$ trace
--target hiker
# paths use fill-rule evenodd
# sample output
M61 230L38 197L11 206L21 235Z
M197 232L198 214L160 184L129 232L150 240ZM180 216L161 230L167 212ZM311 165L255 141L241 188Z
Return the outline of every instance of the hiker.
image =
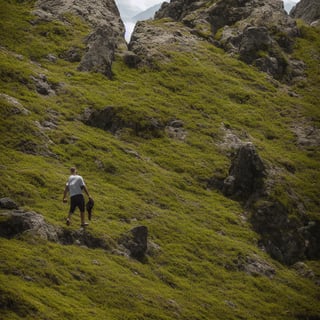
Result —
M85 200L82 191L84 190L88 197L88 198L92 200L87 188L82 177L78 175L75 166L70 169L71 174L66 184L63 196L63 202L66 203L67 201L67 195L69 191L70 199L70 208L68 217L65 224L70 225L71 221L71 217L77 207L80 209L81 226L84 227L89 225L85 221Z

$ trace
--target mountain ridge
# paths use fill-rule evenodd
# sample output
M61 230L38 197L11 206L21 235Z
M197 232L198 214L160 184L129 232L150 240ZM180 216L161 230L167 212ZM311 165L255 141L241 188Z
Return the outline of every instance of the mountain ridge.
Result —
M157 10L160 9L161 3L159 3L139 13L132 17L132 20L135 21L139 21L148 19L153 18L154 15Z

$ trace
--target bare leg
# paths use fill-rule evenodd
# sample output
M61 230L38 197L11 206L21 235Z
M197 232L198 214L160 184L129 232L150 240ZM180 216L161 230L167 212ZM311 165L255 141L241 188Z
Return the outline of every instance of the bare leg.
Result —
M81 222L81 226L86 226L89 224L85 222L85 212L83 211L84 212L80 212Z
M69 213L66 221L66 224L69 225L71 224L71 219L72 213Z

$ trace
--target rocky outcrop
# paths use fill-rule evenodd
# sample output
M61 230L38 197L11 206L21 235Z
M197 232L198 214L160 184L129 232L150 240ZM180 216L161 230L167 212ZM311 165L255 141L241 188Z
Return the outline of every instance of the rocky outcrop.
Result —
M233 158L228 177L222 179L218 177L212 178L209 182L209 187L220 189L224 195L233 199L240 201L246 210L250 212L250 221L255 231L260 234L260 240L259 245L275 259L285 264L291 265L298 261L305 259L319 259L320 255L320 222L311 220L305 215L304 208L299 199L289 187L287 187L287 205L283 204L280 199L275 196L273 191L275 185L281 184L271 170L263 162L252 143L245 143L241 145Z
M155 138L163 136L165 126L163 122L155 118L148 117L144 114L140 114L124 108L120 107L117 108L112 106L110 106L101 110L97 110L87 109L84 114L82 118L84 123L90 126L96 127L104 130L110 132L115 135L121 135L121 131L125 130L129 130L135 135L145 138Z
M271 197L269 200L262 198L251 208L252 213L250 220L255 230L261 235L260 246L266 250L273 258L281 262L289 265L306 258L305 254L306 252L305 240L300 231L298 230L303 226L303 222L299 220L296 216L290 216L288 208Z
M301 19L307 23L312 25L315 24L319 25L320 21L320 2L317 0L301 0L301 1L297 3L295 7L294 6L290 12L290 16L295 19Z
M47 96L48 95L54 95L57 93L55 92L56 88L58 87L50 83L49 82L45 74L39 74L35 76L31 76L30 78L33 82L35 84L36 90L39 94Z
M309 119L303 119L302 121L294 123L292 127L292 131L293 131L296 137L296 145L302 148L308 149L309 148L316 148L320 147L320 129Z
M184 123L183 121L178 119L173 119L175 120L169 121L169 122L165 129L166 132L169 137L173 139L178 140L184 141L187 136L187 132L184 127Z
M165 22L159 25L151 21L139 21L135 27L129 45L129 50L134 53L134 57L131 53L131 58L133 58L135 63L132 66L146 65L153 68L157 68L158 61L166 62L170 60L170 56L164 53L165 49L182 51L185 52L193 52L197 47L198 38L190 33L191 29L187 30L188 28L177 24L171 21ZM164 50L159 50L159 48L164 49ZM131 63L132 59L129 60Z
M275 276L276 272L276 269L257 255L255 254L251 256L244 256L240 254L239 254L237 258L233 261L233 265L231 266L227 265L226 268L228 269L242 271L252 276L265 276L271 279Z
M80 63L79 68L80 71L89 71L98 72L103 74L112 79L112 71L111 67L114 59L114 54L117 46L116 35L112 27L105 26L98 28L92 33L87 37L86 41L87 47L87 51Z
M208 7L208 1L173 0L168 4L163 4L159 11L156 13L155 18L160 18L169 17L177 21L180 21L192 29L192 33L205 38L216 45L221 47L230 54L239 56L239 58L245 62L254 66L280 80L291 80L295 75L296 63L292 63L289 55L293 49L294 39L299 33L294 20L290 18L284 9L282 1L274 0L219 0Z
M30 114L30 111L23 106L20 101L13 97L2 93L0 93L0 100L3 100L8 106L7 110L8 112L8 116L15 115L22 115L26 116ZM2 111L2 115L4 115L4 111Z
M246 201L250 198L253 194L261 191L263 187L263 179L265 176L265 167L254 146L252 143L248 143L241 146L232 162L229 172L229 176L225 179L223 184L222 191L225 195L239 200Z
M35 212L19 210L13 210L9 212L0 213L0 237L11 239L12 238L18 238L23 239L26 237L30 237L34 239L42 239L42 240L55 242L64 245L76 245L85 246L89 248L98 248L126 256L130 256L139 260L143 259L148 249L148 229L143 226L136 227L120 237L119 245L111 239L106 237L96 237L84 229L76 230L66 229L52 225L46 222L43 216Z
M171 0L170 3L166 2L163 2L160 9L155 13L155 19L160 19L168 17L172 18L173 20L180 21L189 14L204 6L207 2L208 1L182 0Z
M37 236L42 239L57 242L59 241L59 229L51 225L46 223L42 215L40 215L34 212L29 212L14 210L14 211L3 213L1 213L1 217L6 219L1 219L0 228L0 236L7 238L12 238L18 235L27 234L32 234L33 236Z
M4 197L6 198L1 198L0 201L0 208L3 209L18 209L18 204L10 198L8 197Z
M138 112L121 107L108 106L100 110L96 110L89 108L86 109L84 113L80 118L87 125L99 128L120 137L123 131L128 131L132 134L146 139L163 137L165 134L172 139L183 140L186 138L187 132L184 128L184 124L181 120L177 119L170 120L166 122L161 119L147 116L143 113Z
M147 242L148 234L148 228L144 226L139 226L132 229L127 233L122 236L119 241L119 243L127 249L129 253L129 255L139 260L143 259L144 258L148 248L148 240Z
M80 53L76 48L71 48L61 56L70 61L80 61L79 69L83 71L88 71L99 72L109 77L112 76L111 68L116 50L123 50L126 46L124 36L125 30L124 25L120 17L120 14L114 0L101 0L93 2L86 0L73 1L49 0L38 0L36 4L36 9L34 13L39 19L48 21L58 19L65 22L64 14L71 13L79 16L92 27L93 31L85 40L87 47L85 54L80 59Z

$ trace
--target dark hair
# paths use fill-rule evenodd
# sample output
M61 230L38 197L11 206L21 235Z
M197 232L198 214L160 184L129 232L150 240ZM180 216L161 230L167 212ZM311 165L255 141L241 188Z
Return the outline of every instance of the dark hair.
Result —
M70 169L71 173L75 173L76 171L76 167L71 167Z

